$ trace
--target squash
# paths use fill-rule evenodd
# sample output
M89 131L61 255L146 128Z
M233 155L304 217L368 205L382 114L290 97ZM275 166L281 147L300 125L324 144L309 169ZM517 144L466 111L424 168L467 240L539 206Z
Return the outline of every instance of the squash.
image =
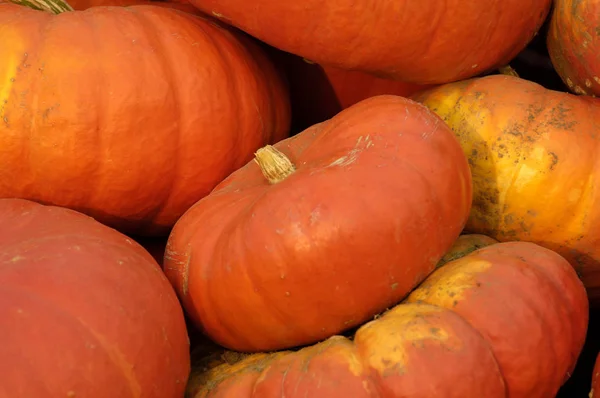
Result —
M508 242L489 245L448 263L434 271L404 302L359 328L352 339L336 335L321 343L295 351L286 351L248 355L222 355L220 361L213 356L192 371L187 394L188 398L272 398L284 396L288 398L313 397L392 398L461 398L470 397L553 398L573 369L584 342L588 319L588 308L584 287L567 261L557 254L536 244L524 242Z
M0 199L0 287L0 369L1 373L0 398L63 397L104 398L108 397L181 398L190 368L189 345L183 311L171 286L150 254L132 240L84 215L74 211L18 199Z
M524 48L541 26L549 11L552 0L482 0L466 3L460 0L453 0L442 3L438 0L408 1L359 0L250 1L244 0L189 0L199 9L241 29L275 47L300 56L318 64L371 73L403 81L423 84L442 83L464 79L506 64Z
M600 398L600 354L598 354L594 365L592 377L592 383L591 390L589 394L589 398Z
M207 194L226 176L249 161L254 151L264 145L281 139L288 135L290 113L287 89L281 77L259 47L245 36L207 20L161 6L95 7L83 11L63 12L58 16L9 3L0 3L0 186L0 197L18 197L79 210L108 225L133 234L165 234L188 207ZM69 6L60 0L39 2L23 0L28 5L68 10Z
M428 90L413 97L437 113L454 131L470 164L474 186L473 206L466 228L467 232L484 234L501 241L521 240L534 242L558 252L574 266L586 286L591 301L600 305L600 171L597 166L600 155L600 128L596 122L600 117L600 100L548 90L535 83L513 77L496 75L451 84Z
M600 64L597 55L600 50L600 41L597 28L600 24L600 6L597 1L583 0L555 0L550 25L547 37L547 45L549 54L556 71L572 92L576 93L596 96L600 94Z
M450 129L422 105L398 96L376 96L349 107L328 121L314 126L293 137L257 151L255 159L223 181L212 193L198 202L179 219L169 236L163 267L191 319L214 341L228 348L241 351L260 351L286 348L315 342L362 323L384 309L396 303L429 274L462 230L471 206L471 183L468 164Z

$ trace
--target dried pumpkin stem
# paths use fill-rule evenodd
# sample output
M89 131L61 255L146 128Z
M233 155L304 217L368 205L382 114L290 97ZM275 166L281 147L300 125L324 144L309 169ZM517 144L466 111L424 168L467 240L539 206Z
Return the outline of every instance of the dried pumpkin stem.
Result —
M63 12L69 11L73 11L73 9L66 1L62 0L7 0L10 2L19 5L31 8L36 10L45 11L54 14L59 14Z
M505 65L505 66L498 68L498 70L500 73L501 74L510 76L519 77L518 73L509 65Z
M296 171L295 167L288 157L271 145L264 146L256 151L254 160L259 166L264 176L271 184L275 184L283 180Z

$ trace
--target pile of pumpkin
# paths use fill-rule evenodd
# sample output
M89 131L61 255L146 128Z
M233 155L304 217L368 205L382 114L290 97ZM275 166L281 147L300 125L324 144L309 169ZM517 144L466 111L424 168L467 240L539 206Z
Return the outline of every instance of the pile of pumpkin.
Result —
M0 0L0 398L301 398L553 398L572 375L589 334L589 309L600 308L600 105L599 32L600 6L590 0L473 1L311 0L297 1L183 0L175 1L107 0ZM554 73L562 89L552 90L535 74ZM600 379L595 380L590 397L600 397ZM519 70L525 59L536 67Z

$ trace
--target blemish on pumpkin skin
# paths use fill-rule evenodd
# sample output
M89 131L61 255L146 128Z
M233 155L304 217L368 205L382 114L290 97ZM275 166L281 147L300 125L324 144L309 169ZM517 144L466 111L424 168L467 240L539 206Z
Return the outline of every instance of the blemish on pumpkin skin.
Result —
M558 162L558 156L553 152L552 152L547 153L550 155L552 159L551 158L551 163L549 167L549 170L553 171Z
M345 155L337 159L328 165L329 167L334 166L347 166L353 163L358 159L358 155L364 150L368 149L374 145L369 134L366 137L360 136L357 141L353 149L352 149Z
M406 367L410 360L409 346L417 349L425 347L427 341L433 341L442 346L450 345L448 332L435 326L437 325L431 323L431 316L435 316L441 309L429 305L413 304L409 304L394 307L377 320L367 323L357 331L354 340L364 363L383 377L394 375L401 375L405 373Z
M19 262L20 261L25 259L25 257L20 255L17 255L10 259L10 262L15 263Z

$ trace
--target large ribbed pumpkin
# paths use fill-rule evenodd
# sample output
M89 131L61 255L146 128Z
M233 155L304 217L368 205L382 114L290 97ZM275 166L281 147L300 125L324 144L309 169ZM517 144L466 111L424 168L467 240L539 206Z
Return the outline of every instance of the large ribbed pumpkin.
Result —
M289 125L289 106L285 86L262 51L245 36L223 28L206 19L159 6L98 7L55 15L8 3L0 3L0 180L0 197L19 197L79 210L123 231L149 234L166 232L189 206L210 192L223 178L250 160L255 149L286 136Z
M362 323L397 302L430 273L463 228L471 206L471 180L467 162L450 129L436 116L420 104L398 96L377 96L358 103L332 118L272 147L266 147L257 152L255 160L234 173L181 217L171 233L165 254L164 270L175 287L190 317L209 337L226 347L242 351L272 350L315 342Z
M486 234L501 241L516 240L532 241L556 251L569 260L581 276L592 301L600 305L600 154L600 100L548 90L535 83L513 77L496 75L442 86L414 96L442 117L454 131L470 163L474 186L473 207L466 229L471 232Z
M105 398L112 397L161 398L182 398L190 367L189 346L183 313L173 289L150 254L132 240L84 215L68 209L42 205L20 199L0 199L0 364L0 398L66 397Z
M493 244L450 262L435 271L402 303L358 329L352 340L339 336L332 337L321 343L293 352L287 351L241 357L232 353L221 354L222 360L200 361L200 366L193 370L188 389L189 398L305 398L507 398L554 398L559 388L572 372L584 342L588 319L588 306L584 287L568 262L556 253L535 244L523 242Z
M578 94L600 95L600 61L597 55L600 50L600 3L596 0L555 0L551 21L547 38L548 53L556 70L570 90Z
M327 0L279 1L257 0L189 0L198 8L221 19L280 49L299 55L319 64L369 72L414 83L439 83L463 79L506 64L530 41L542 24L550 8L551 0L480 0L466 2L462 0Z

